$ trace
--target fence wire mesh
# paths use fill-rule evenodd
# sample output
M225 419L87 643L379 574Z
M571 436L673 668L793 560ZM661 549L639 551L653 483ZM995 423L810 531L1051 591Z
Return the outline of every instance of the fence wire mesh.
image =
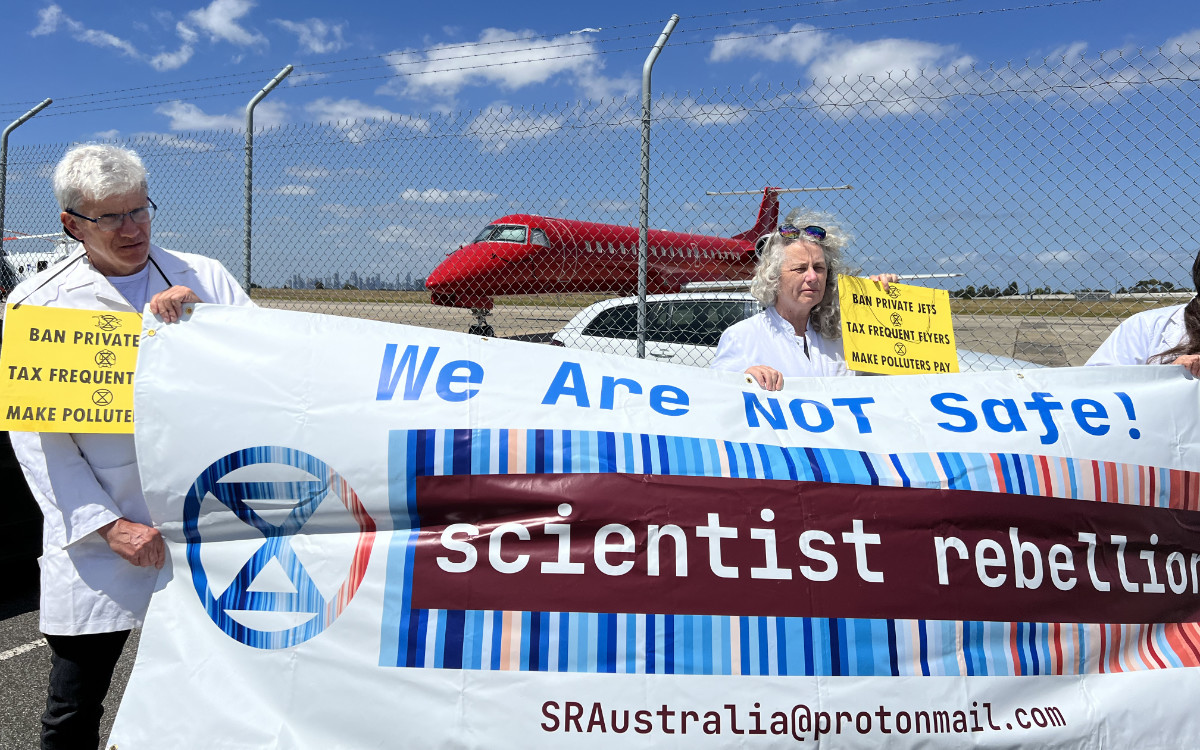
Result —
M764 187L854 186L851 190L780 195L780 215L801 204L835 214L855 233L847 260L863 272L953 276L911 282L950 290L961 364L969 368L1081 364L1117 323L1134 312L1190 299L1190 269L1200 233L1196 188L1200 53L1166 49L983 68L971 66L709 92L656 95L653 100L649 217L651 232L648 281L650 294L685 291L681 297L648 300L648 356L704 365L723 328L758 309L745 292L696 292L694 282L746 278L754 266L754 234L775 227L758 222ZM636 316L628 296L636 294L642 103L631 98L524 109L497 107L471 112L277 127L254 135L252 295L262 305L461 330L633 354ZM156 244L217 258L243 278L243 132L213 131L127 138L149 167ZM6 236L53 234L60 229L48 178L65 144L13 148L8 162ZM14 267L35 259L53 238L4 243ZM749 191L746 195L708 196L709 192Z

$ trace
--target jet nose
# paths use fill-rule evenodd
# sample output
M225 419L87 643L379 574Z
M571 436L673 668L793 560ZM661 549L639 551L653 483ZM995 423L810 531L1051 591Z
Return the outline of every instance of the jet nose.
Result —
M446 261L443 261L431 271L426 280L425 287L431 291L438 291L451 283L451 274L446 267Z
M493 304L486 281L497 262L493 254L484 247L468 245L452 253L430 272L426 280L426 288L431 294L431 304L453 307L492 309Z
M472 275L472 270L477 264L471 261L471 248L467 246L455 251L450 254L431 271L426 281L426 288L432 291L451 291L451 288L461 285Z

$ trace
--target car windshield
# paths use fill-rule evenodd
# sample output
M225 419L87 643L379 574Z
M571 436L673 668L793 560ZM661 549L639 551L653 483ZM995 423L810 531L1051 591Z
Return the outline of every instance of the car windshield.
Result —
M731 325L755 313L758 307L752 302L740 300L696 299L689 300L653 301L647 303L647 340L657 342L709 346L716 346L723 331ZM582 332L586 336L625 339L635 339L637 334L637 304L628 304L611 308L600 313Z
M527 227L520 225L511 225L497 224L488 226L474 238L473 243L486 242L508 242L525 244L527 236Z

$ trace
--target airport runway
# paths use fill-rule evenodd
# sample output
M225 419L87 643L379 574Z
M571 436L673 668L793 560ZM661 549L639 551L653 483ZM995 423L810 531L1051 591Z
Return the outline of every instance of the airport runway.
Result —
M958 315L953 319L957 348L1026 360L1048 366L1080 366L1120 321L1115 318L1046 316ZM255 301L261 307L352 317L465 333L474 320L467 310L435 306L425 303L351 302L327 302L300 300L259 299ZM498 337L545 343L582 308L549 306L498 305L487 319ZM0 320L4 314L0 305Z

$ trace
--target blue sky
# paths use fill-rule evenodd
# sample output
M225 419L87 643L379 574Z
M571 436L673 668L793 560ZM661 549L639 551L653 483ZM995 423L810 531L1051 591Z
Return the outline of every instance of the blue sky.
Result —
M638 221L637 114L643 62L672 12L682 18L653 72L659 112L671 109L688 117L661 120L655 131L651 226L727 236L751 226L756 198L706 198L703 191L852 183L855 191L790 198L783 205L814 204L843 217L856 232L855 262L865 268L918 273L970 271L945 286L1113 288L1151 277L1185 283L1200 233L1194 80L1200 78L1200 11L1195 0L802 0L787 5L615 0L595 7L564 3L282 3L224 0L158 4L62 0L21 5L6 14L0 123L10 123L46 97L55 102L11 134L6 229L34 234L57 229L46 177L63 143L115 139L154 155L154 196L163 202L154 237L174 249L214 254L233 269L241 264L241 146L245 104L287 64L296 69L256 110L255 125L271 130L255 141L255 275L265 283L342 272L421 278L450 251L501 214L526 212L632 225ZM907 103L843 110L848 89L873 78ZM1011 80L1018 91L1056 81L1060 87L980 100L971 87ZM924 99L908 99L903 71L925 71ZM828 101L811 81L847 78ZM1136 75L1127 86L1121 62L1128 57ZM1138 226L1139 244L1129 244L1127 225ZM894 228L921 225L917 235Z
M364 116L409 115L639 94L644 58L672 12L682 18L654 73L655 90L677 92L975 62L983 64L1200 41L1200 14L1194 0L1101 0L1064 3L1059 0L812 0L765 8L753 3L618 1L594 5L553 2L506 4L490 2L418 3L217 0L207 3L62 0L19 4L7 11L0 63L7 74L0 100L0 122L9 123L46 97L56 102L12 134L10 146L218 128L242 128L245 103L286 64L296 65L295 73L258 108L255 121L263 126L335 120Z

